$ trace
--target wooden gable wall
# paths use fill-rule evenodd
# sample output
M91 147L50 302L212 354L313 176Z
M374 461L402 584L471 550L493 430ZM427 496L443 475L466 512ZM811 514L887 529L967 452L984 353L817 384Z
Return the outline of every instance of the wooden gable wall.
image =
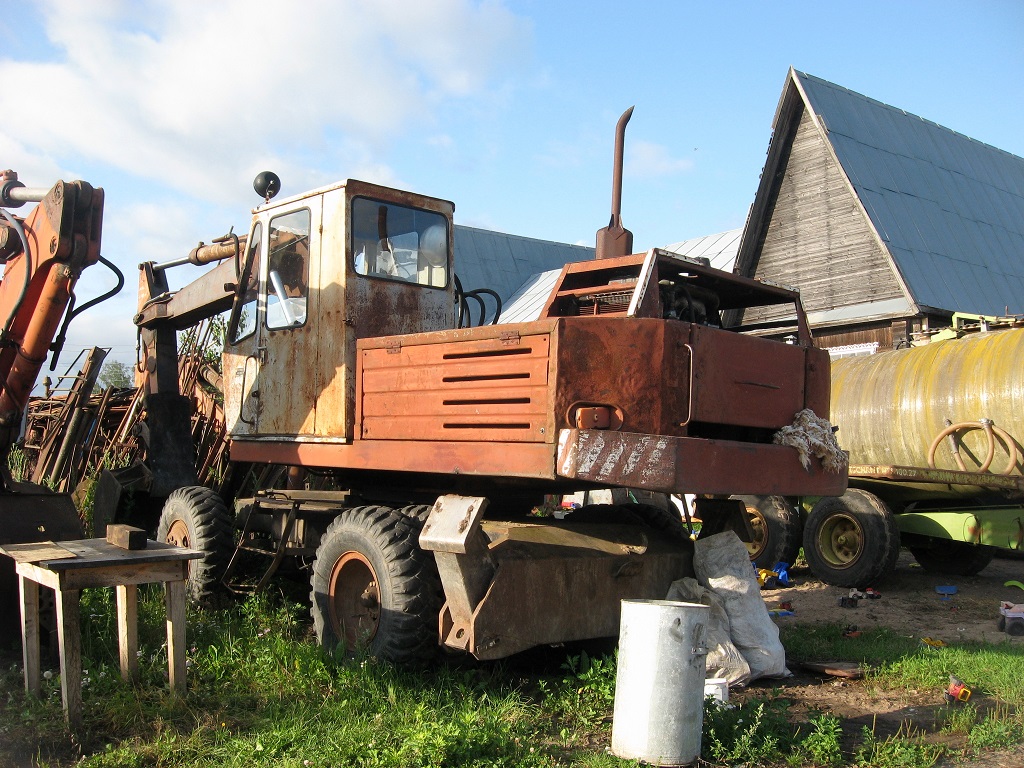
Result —
M762 232L754 276L800 288L804 306L808 312L825 311L839 307L903 297L902 289L893 272L889 256L879 244L868 220L825 140L805 108L801 108L788 154L781 162L782 177L769 208L768 225Z

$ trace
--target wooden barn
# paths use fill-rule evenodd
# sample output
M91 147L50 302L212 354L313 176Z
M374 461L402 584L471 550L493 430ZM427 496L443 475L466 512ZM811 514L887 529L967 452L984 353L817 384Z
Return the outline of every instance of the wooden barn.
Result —
M739 245L735 271L799 288L820 346L866 353L905 345L916 337L949 325L954 312L1002 316L1024 313L1024 159L813 76L790 69L773 123L773 134L761 180ZM786 319L761 316L744 320Z

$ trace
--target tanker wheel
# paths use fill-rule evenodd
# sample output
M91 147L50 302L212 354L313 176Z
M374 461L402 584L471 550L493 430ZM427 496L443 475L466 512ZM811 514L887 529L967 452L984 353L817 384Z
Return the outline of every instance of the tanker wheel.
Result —
M163 506L157 529L156 540L178 546L191 548L203 552L202 558L189 561L188 570L187 593L190 598L201 603L210 604L221 588L221 580L233 549L233 537L232 522L224 503L214 491L204 487L183 487L172 492Z
M803 539L804 553L813 574L826 583L841 587L865 587L873 585L893 572L900 549L899 531L894 517L886 505L876 496L858 489L850 489L841 497L824 497L814 506L805 524Z
M334 520L321 538L311 579L312 615L317 636L324 647L330 650L338 648L347 653L362 652L395 663L407 663L431 657L437 652L441 589L435 561L431 554L420 549L418 539L423 522L381 505L346 509Z
M759 568L769 569L781 562L792 566L798 556L801 545L802 528L799 514L785 498L778 496L733 496L743 502L754 533L753 541L746 543L751 560Z
M909 546L910 552L923 569L932 573L960 576L974 576L981 572L993 560L993 549L964 542L941 539L932 539L927 546Z

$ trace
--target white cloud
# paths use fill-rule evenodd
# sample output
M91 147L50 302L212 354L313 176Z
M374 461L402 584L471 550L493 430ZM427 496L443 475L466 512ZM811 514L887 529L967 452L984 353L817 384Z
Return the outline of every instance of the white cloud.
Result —
M313 0L299 4L273 0L213 0L203 3L51 0L44 7L47 34L61 61L0 61L0 80L21 86L0 90L0 111L19 116L0 127L0 147L20 145L23 164L45 166L48 159L87 158L210 200L241 199L234 181L252 168L253 158L276 154L299 165L304 154L314 154L316 165L347 169L397 137L434 128L439 110L449 100L483 95L505 78L529 41L531 27L499 3L456 0L408 3L401 0ZM377 160L378 178L390 177Z
M653 178L678 174L690 170L694 165L691 160L672 157L669 152L663 145L641 140L626 141L625 151L624 174L636 178Z

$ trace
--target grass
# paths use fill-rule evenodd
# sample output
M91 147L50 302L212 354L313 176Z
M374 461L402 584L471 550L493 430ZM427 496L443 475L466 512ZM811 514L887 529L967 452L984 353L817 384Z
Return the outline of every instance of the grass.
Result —
M262 595L219 612L189 611L188 695L172 698L167 689L162 596L157 588L143 588L140 603L140 681L133 686L119 679L111 590L83 592L84 728L79 742L64 731L57 676L45 681L43 700L27 699L21 691L18 664L3 669L0 691L0 743L19 743L38 765L129 766L584 766L596 767L633 765L608 754L615 687L615 656L575 650L502 664L449 663L418 670L399 669L367 658L350 659L325 654L311 635L306 609L281 596ZM880 688L944 688L952 668L964 679L981 681L976 699L983 693L998 703L985 709L972 703L949 708L938 727L940 740L908 725L895 734L847 727L831 712L812 713L807 724L795 724L782 689L747 696L739 707L706 704L701 755L710 766L878 766L882 768L927 768L943 755L968 755L1024 741L1024 692L1012 673L1024 667L1024 647L1013 645L952 647L932 652L884 630L866 631L856 644L838 641L840 629L803 628L784 639L790 654L853 660L877 665L866 684Z

